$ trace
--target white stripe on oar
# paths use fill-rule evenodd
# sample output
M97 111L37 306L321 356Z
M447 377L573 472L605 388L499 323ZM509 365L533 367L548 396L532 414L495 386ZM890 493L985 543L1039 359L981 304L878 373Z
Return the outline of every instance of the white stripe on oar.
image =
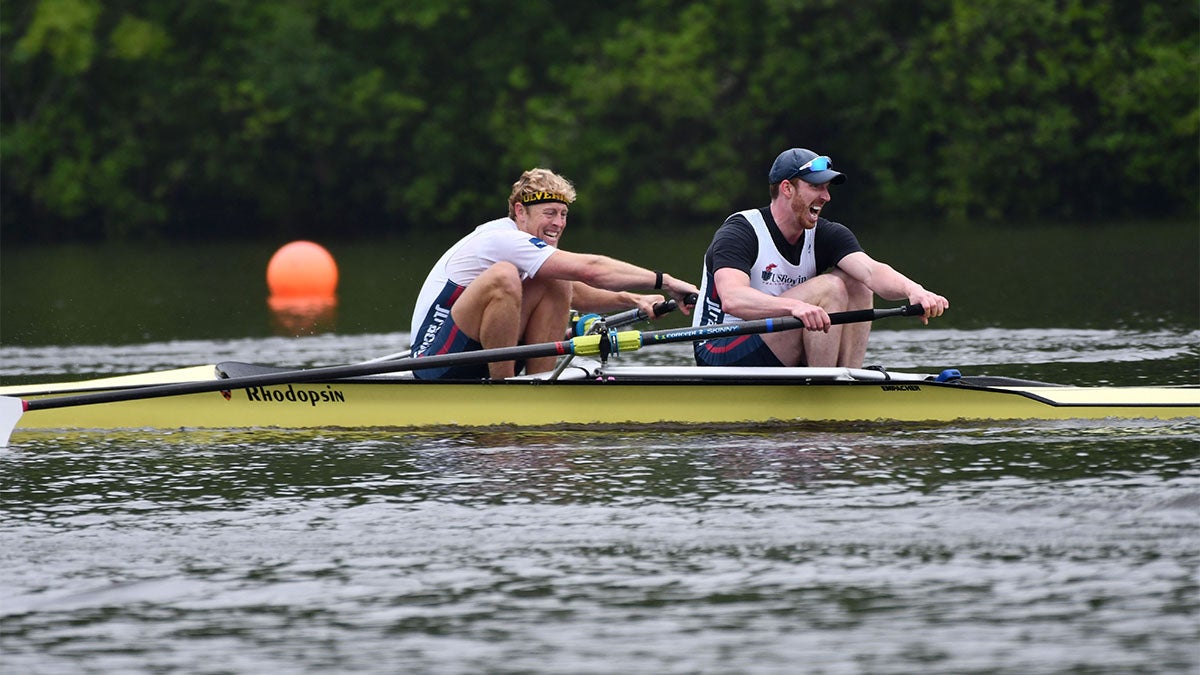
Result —
M86 405L307 382L319 382L387 373L565 355L599 356L603 359L612 354L636 350L648 344L664 344L798 329L805 327L800 320L789 316L777 318L656 331L620 331L581 336L562 341L387 361L282 371L215 380L185 382L25 400L11 397L0 397L0 447L7 446L10 435L24 412ZM919 305L877 310L857 310L830 314L831 323L838 324L869 321L892 316L917 316L924 313L923 307Z

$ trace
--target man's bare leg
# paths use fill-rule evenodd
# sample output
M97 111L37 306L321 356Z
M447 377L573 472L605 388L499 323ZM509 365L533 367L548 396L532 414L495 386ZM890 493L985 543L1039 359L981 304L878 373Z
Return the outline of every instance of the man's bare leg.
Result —
M829 367L837 364L843 336L842 326L831 326L828 332L807 331L803 329L765 334L761 337L785 366L796 366L802 363L814 367ZM794 297L823 308L829 313L844 311L848 303L846 283L842 277L832 273L817 276L785 292L784 297Z
M872 321L843 324L836 365L843 367L861 368L864 362L869 336L873 326ZM842 277L847 293L847 310L857 310L873 308L874 294L869 288L845 274L840 270L836 270L831 273Z
M468 336L477 341L486 349L515 346L520 335L521 323L522 284L516 266L502 262L492 266L469 284L455 303L451 311L455 324ZM490 377L494 379L510 377L516 373L514 361L488 363Z
M540 280L536 278L524 281L522 312L523 337L525 344L534 344L563 340L569 319L572 296L572 282L550 279ZM540 357L527 360L525 370L528 375L553 370L557 357Z

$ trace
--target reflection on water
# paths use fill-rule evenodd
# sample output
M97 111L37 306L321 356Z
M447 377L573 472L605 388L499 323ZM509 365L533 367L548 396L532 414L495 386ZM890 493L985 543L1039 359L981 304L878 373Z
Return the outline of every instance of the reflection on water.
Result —
M336 327L337 300L335 296L297 297L282 297L273 295L268 297L267 304L270 309L275 334L288 337L297 337L335 332Z

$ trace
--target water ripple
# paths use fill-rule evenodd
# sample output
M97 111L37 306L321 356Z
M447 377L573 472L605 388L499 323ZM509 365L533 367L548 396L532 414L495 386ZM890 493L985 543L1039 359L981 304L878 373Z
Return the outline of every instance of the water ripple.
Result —
M855 673L1196 672L1196 618L1200 610L1200 421L1085 422L754 431L373 433L344 431L180 431L159 434L38 432L0 454L0 614L4 672L288 672ZM929 366L935 352L958 363L989 363L1043 377L1064 372L1101 379L1195 378L1195 336L1115 331L880 332L871 345L890 362ZM148 368L138 347L76 353L0 348L8 374L65 374L98 362L115 371ZM395 335L269 343L274 357L315 366L388 350ZM265 341L163 345L155 359L165 365L212 356L253 361ZM1126 372L1088 370L1091 356L1134 355L1136 344L1146 348ZM973 344L989 340L994 352L976 353Z

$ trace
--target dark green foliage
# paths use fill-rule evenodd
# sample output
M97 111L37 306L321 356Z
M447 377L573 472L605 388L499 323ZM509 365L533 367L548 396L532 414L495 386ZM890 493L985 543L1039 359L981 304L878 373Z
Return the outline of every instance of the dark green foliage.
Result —
M1059 0L929 0L925 2L802 0L680 2L633 0L587 3L379 0L240 0L108 2L97 0L17 0L0 4L0 159L0 215L4 240L166 238L221 236L377 236L432 226L462 231L502 213L509 186L521 170L540 164L562 172L580 187L574 222L630 230L667 224L704 223L706 232L733 210L766 202L766 168L781 149L800 144L830 155L852 180L835 193L834 217L886 227L923 220L963 223L1039 220L1115 220L1133 215L1194 218L1200 205L1200 12L1196 3Z

